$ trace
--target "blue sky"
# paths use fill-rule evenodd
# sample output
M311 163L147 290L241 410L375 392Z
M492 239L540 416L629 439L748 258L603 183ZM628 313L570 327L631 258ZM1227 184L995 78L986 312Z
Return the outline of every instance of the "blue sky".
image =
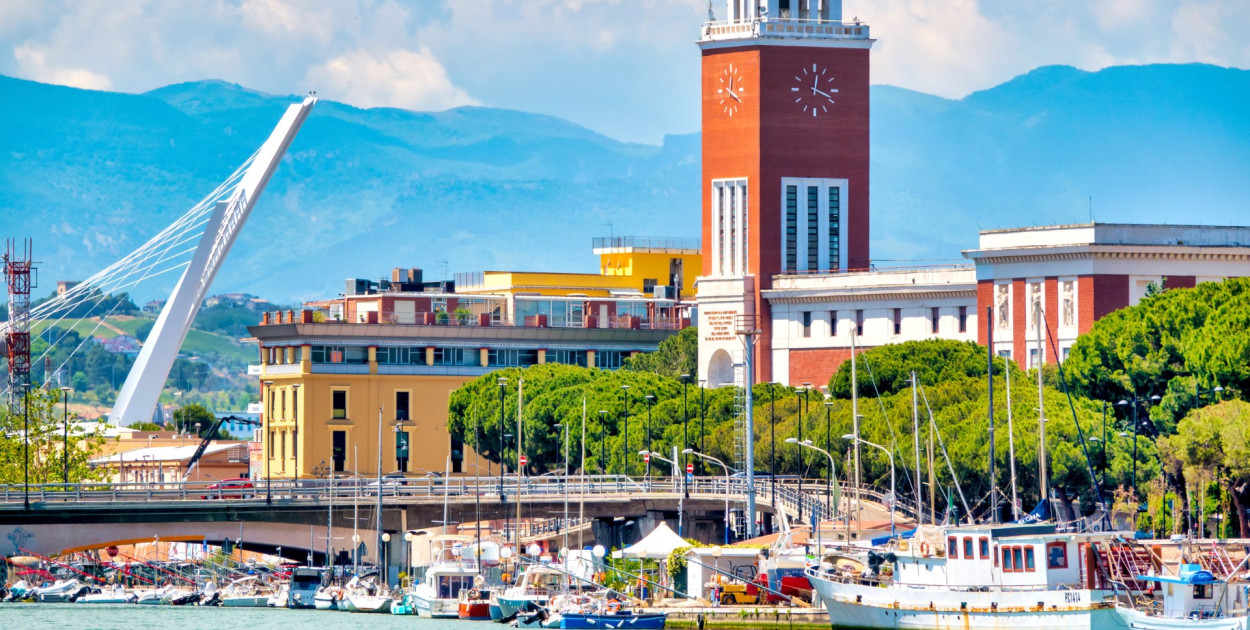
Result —
M388 106L437 111L461 105L482 105L553 114L622 140L658 143L665 134L699 130L697 29L708 13L704 0L179 0L0 0L0 73L39 81L135 93L182 81L221 79L275 94L309 92L363 107ZM1111 65L1165 62L1200 62L1250 68L1250 41L1243 33L1250 20L1250 3L1245 0L844 0L844 15L868 22L878 40L873 57L873 81L955 98L992 86L1041 65L1066 64L1093 71ZM714 1L714 9L723 16L723 0Z

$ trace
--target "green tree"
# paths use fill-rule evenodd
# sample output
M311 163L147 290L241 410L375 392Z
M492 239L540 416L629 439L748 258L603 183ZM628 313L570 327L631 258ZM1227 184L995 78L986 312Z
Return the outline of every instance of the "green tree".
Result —
M207 437L216 424L216 418L213 413L200 404L190 404L176 409L172 415L172 429L180 433L195 434L202 438ZM234 439L229 434L218 427L211 439L220 440Z
M639 354L627 360L622 368L631 371L644 371L672 378L678 378L684 374L689 375L692 383L698 383L698 331L696 327L689 327L661 342L655 352Z
M1250 502L1250 403L1235 399L1192 411L1181 420L1177 427L1177 434L1169 440L1170 445L1183 468L1184 476L1191 481L1189 490L1202 493L1207 485L1215 482L1236 508L1226 511L1230 520L1235 519L1241 537L1250 537L1250 527L1241 516ZM1217 503L1207 502L1213 506Z
M0 409L0 484L23 484L23 450L28 447L28 468L31 483L60 483L67 470L69 482L92 481L101 479L101 472L89 466L92 458L99 457L107 440L103 435L104 425L93 428L85 428L81 425L66 425L60 390L31 389L25 396L16 414L6 407ZM68 443L68 452L64 447Z

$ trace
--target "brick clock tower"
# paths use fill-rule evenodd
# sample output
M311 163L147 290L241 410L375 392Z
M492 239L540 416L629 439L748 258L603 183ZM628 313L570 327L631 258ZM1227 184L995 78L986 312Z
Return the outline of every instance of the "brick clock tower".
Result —
M775 276L868 268L869 264L869 53L872 43L867 25L842 21L841 0L727 0L727 15L703 25L699 43L702 56L702 275L698 281L699 369L706 386L745 385L744 344L740 334L751 321L758 328L753 383L772 381L772 336L786 331L773 331L768 302L763 297Z

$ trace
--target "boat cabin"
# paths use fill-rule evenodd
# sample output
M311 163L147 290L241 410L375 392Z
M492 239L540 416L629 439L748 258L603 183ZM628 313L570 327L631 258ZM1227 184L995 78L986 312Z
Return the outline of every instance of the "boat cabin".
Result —
M1063 584L1078 587L1083 584L1084 553L1090 544L1111 540L1112 535L1101 533L1057 533L1054 525L1013 524L938 528L922 527L911 540L898 542L896 583L920 586L942 586L965 587L994 586L1053 589Z
M1156 583L1156 592L1162 594L1162 611L1148 611L1167 618L1207 619L1242 614L1246 609L1248 585L1243 583L1230 583L1219 580L1210 572L1202 569L1199 564L1182 564L1178 576L1134 576L1141 581L1152 581Z

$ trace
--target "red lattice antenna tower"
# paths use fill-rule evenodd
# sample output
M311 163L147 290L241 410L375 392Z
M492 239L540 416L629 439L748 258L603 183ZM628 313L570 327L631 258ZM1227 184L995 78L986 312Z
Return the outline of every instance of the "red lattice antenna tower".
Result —
M3 258L3 268L7 287L9 319L4 333L5 351L8 367L9 400L11 408L16 408L29 384L31 364L30 355L30 297L33 267L31 259L33 247L31 239L23 239L19 258L19 241L9 238Z

